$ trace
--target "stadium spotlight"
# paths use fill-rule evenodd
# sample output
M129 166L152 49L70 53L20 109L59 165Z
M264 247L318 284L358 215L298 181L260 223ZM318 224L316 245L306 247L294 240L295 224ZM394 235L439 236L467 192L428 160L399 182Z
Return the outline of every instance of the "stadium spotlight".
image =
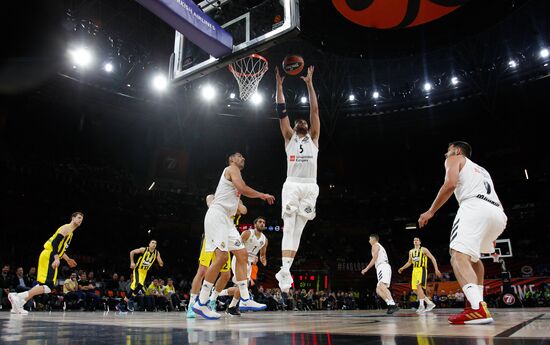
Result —
M457 77L452 77L451 80L451 84L453 85L457 85L459 81Z
M374 91L372 94L372 98L375 99L377 99L381 96L380 95L378 91Z
M205 99L207 101L212 101L216 96L216 89L212 86L208 84L207 84L202 87L201 94L204 100Z
M230 97L229 95L230 99L235 99L236 95L235 93L230 93Z
M515 60L509 60L508 65L510 68L514 68L517 67L518 64L517 63Z
M90 65L93 60L93 56L92 52L88 49L84 47L80 47L73 50L70 50L69 53L72 58L74 66L75 65L81 67L85 67L89 65Z
M114 69L113 65L111 65L113 64L109 62L104 64L104 70L109 73L113 71Z
M431 83L427 82L426 82L423 87L424 91L428 92L429 91L433 88L432 87Z
M308 103L307 102L307 98L304 96L302 96L300 100L302 104Z
M546 48L544 48L540 50L540 57L545 58L547 58L550 54L549 50Z
M355 101L355 95L351 94L350 94L348 98L350 102L351 101Z
M153 77L152 84L153 88L157 90L158 91L162 91L166 90L167 86L168 86L168 82L165 76L161 74L158 74Z
M259 105L262 102L263 98L261 94L257 92L253 94L251 98L251 102L255 105Z

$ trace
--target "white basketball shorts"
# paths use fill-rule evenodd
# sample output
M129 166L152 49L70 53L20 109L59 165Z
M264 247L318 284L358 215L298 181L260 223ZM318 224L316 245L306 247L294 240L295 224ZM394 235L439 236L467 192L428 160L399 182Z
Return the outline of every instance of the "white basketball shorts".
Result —
M281 202L282 200L282 215L287 214L292 214L296 213L310 220L314 219L316 215L316 211L315 207L317 198L319 194L319 186L315 183L303 183L286 181L283 185Z
M461 203L453 223L450 239L450 249L469 255L472 262L478 262L481 253L494 253L494 247L493 243L505 229L507 221L507 217L501 208L481 199L475 198L471 198Z
M390 286L392 273L390 264L385 263L383 263L376 267L376 271L378 280L377 286L383 283L388 287Z
M245 248L238 231L229 217L223 212L214 208L209 208L206 214L204 222L205 230L205 252L213 252L217 248L223 251L231 251Z

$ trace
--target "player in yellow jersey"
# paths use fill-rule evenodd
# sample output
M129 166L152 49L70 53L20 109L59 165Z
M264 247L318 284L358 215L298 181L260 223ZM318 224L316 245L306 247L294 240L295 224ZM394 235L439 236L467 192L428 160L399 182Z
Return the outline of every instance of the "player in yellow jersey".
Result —
M437 262L435 258L427 248L421 246L421 242L419 237L415 237L413 241L415 247L409 251L409 258L406 264L398 270L399 274L413 264L413 269L411 283L412 290L416 290L420 307L417 309L417 313L422 314L420 313L428 312L435 308L435 304L427 297L425 293L427 278L427 259L430 259L434 267L436 276L441 277L441 272L439 271ZM423 305L426 301L427 306Z
M202 282L206 272L211 263L215 258L215 252L205 252L205 240L203 235L199 260L199 266L196 274L192 282L190 293L190 299L187 314L187 318L195 318L195 314L192 309L192 307L200 291ZM226 263L222 267L220 271L220 275L210 296L210 308L215 311L217 298L221 291L225 288L231 277L231 257L228 251L228 258ZM234 226L238 226L241 216L247 214L247 208L240 200L237 213L233 218ZM206 197L206 201L208 208L214 199L214 195L212 193Z
M60 259L64 259L71 268L77 265L76 261L68 257L65 252L68 248L72 239L73 233L81 224L83 220L83 213L76 212L71 215L71 223L60 226L57 230L45 243L39 259L37 277L37 285L28 291L19 293L10 293L8 296L12 306L11 313L28 314L23 308L26 302L37 295L50 293L52 288L56 285L57 277L57 270L60 264Z
M152 239L149 243L148 247L143 247L135 249L130 252L130 267L133 271L132 281L130 287L130 292L129 296L125 298L125 302L131 301L133 302L133 298L143 289L148 270L151 268L156 260L161 268L164 264L163 261L158 250L156 250L157 244L156 240ZM129 303L127 308L131 311L133 311L133 303ZM134 262L134 256L140 254L136 262Z

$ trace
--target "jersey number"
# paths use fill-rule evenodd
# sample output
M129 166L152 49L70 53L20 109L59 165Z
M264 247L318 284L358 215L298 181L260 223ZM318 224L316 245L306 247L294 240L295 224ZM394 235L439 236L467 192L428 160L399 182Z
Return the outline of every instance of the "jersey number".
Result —
M303 153L304 150L302 144L300 144L300 152L298 153Z

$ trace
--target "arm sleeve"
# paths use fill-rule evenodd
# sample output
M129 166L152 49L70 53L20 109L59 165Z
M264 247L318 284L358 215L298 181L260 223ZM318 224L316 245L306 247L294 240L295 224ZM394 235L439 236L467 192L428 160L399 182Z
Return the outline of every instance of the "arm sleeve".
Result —
M62 234L58 233L52 242L52 247L56 253L59 253L58 248L59 248L59 244L63 241L64 237Z

